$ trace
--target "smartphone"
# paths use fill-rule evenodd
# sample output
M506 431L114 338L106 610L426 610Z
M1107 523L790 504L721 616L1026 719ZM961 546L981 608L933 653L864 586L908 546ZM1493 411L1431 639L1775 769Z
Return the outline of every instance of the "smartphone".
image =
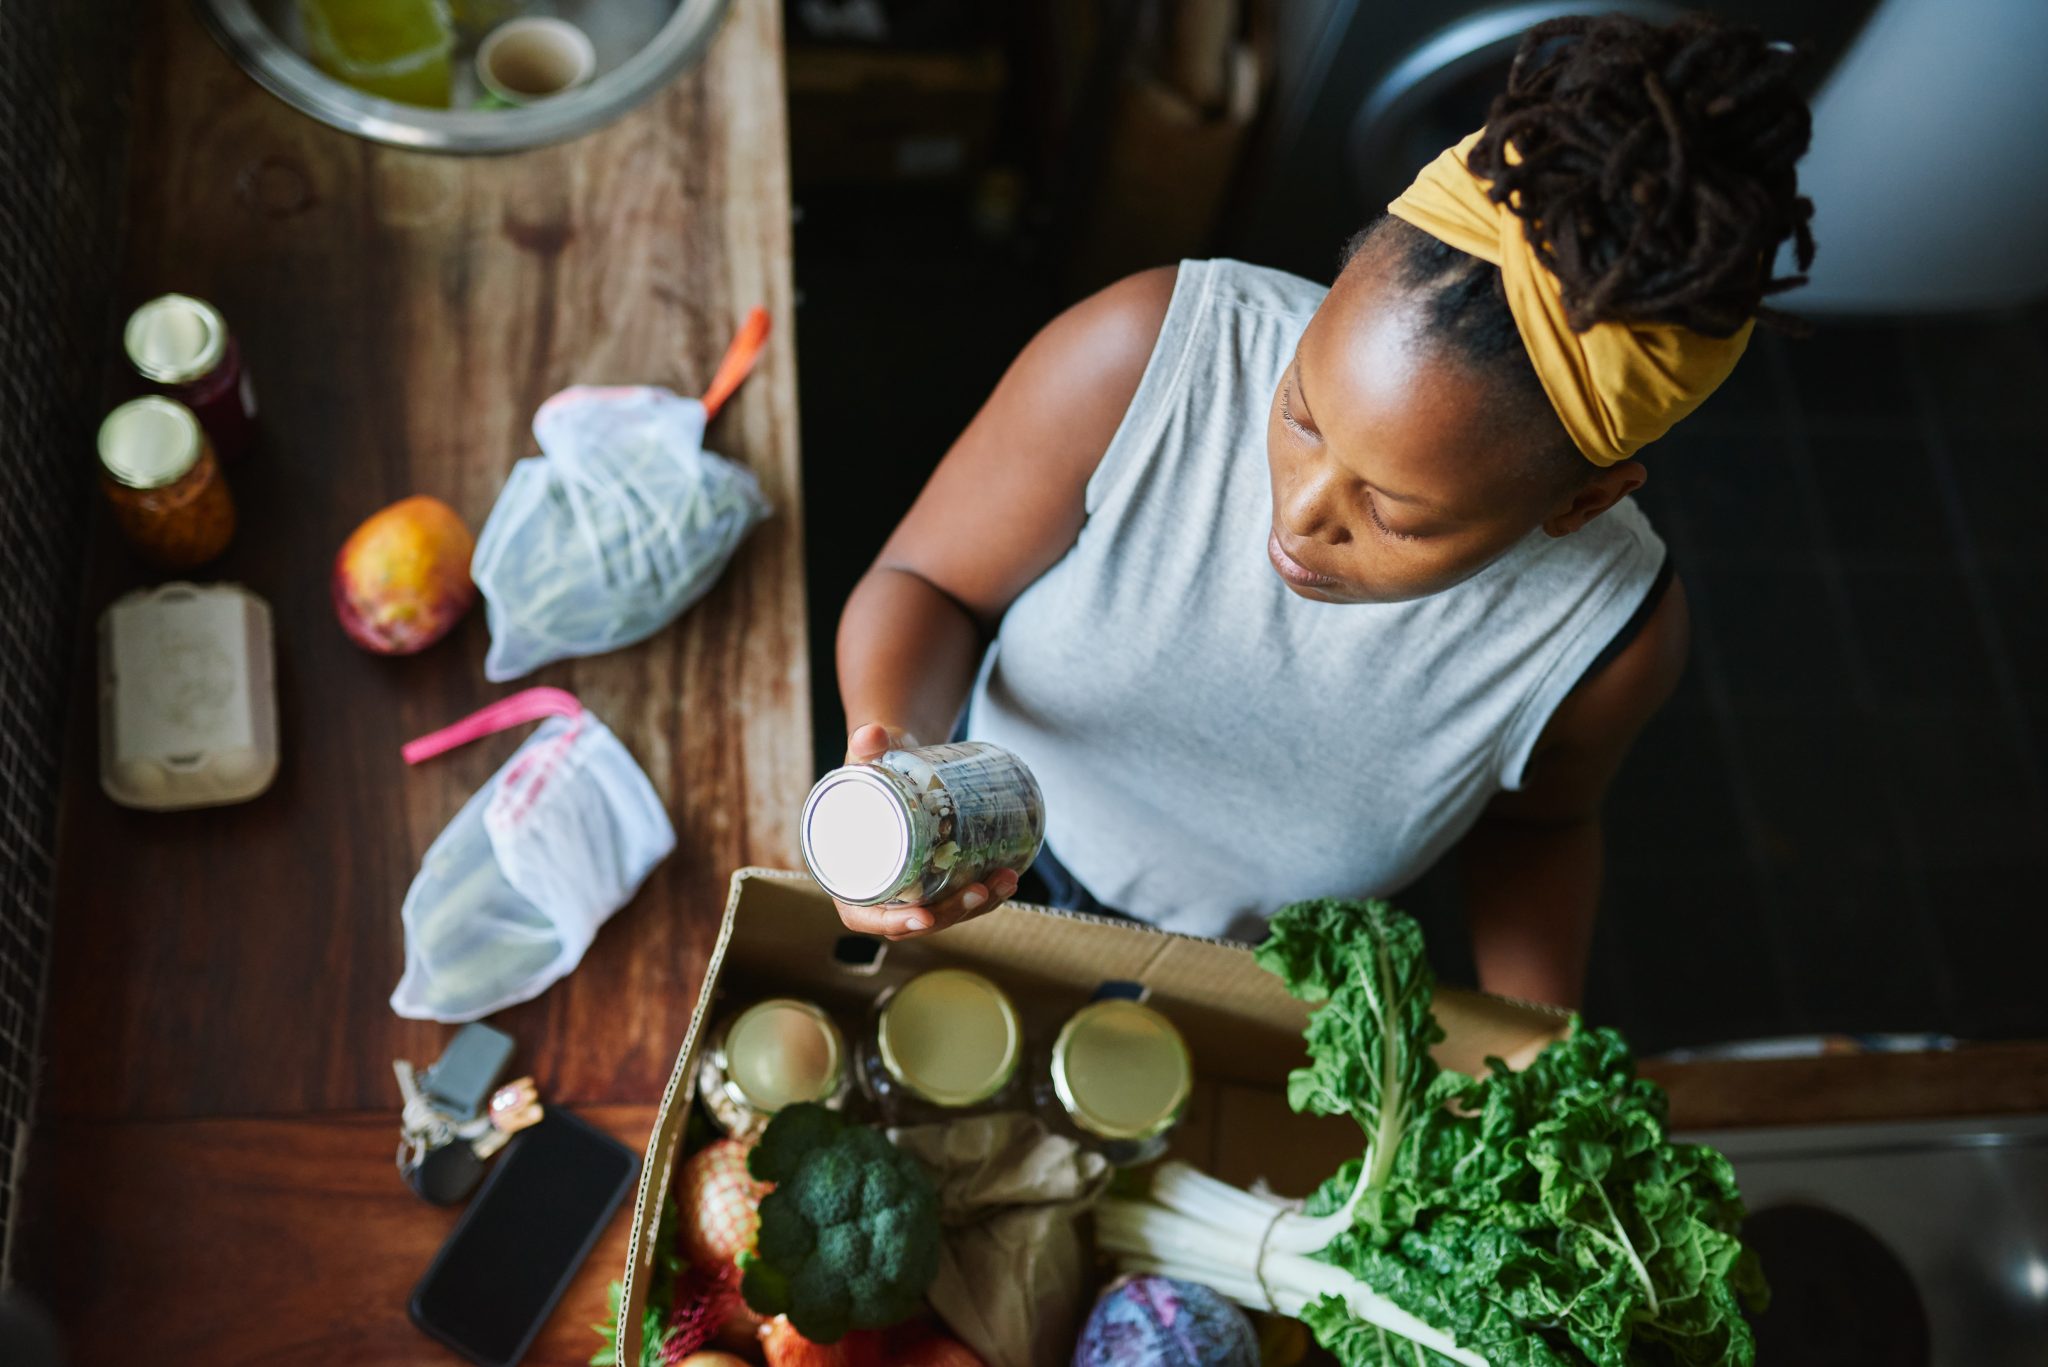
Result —
M567 1112L550 1109L538 1124L511 1140L410 1297L410 1317L423 1331L480 1367L511 1367L521 1359L633 1184L639 1161L634 1151Z

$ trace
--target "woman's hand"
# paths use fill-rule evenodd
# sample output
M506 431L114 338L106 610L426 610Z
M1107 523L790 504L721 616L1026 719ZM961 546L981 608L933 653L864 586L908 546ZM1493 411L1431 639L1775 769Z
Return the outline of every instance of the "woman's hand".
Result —
M1016 893L1018 874L1002 869L941 903L928 906L856 906L834 901L845 925L853 931L895 941L931 934L986 912ZM915 748L918 743L908 732L876 723L858 726L849 737L845 762L851 764L874 762L889 750Z

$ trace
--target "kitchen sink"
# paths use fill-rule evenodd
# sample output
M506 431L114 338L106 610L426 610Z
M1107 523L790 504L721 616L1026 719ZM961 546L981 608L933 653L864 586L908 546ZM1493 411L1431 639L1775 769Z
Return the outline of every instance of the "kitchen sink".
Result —
M622 116L701 58L727 10L730 0L558 0L554 3L500 3L504 13L543 15L572 22L589 37L597 64L589 83L525 107L480 108L482 92L471 68L476 34L464 33L453 54L455 94L451 108L423 108L366 94L325 74L304 56L308 50L295 0L196 0L199 14L230 54L262 86L315 119L371 140L428 151L484 153L512 151L573 138Z
M2048 1366L2048 1116L1712 1132L1684 1136L1719 1147L1733 1160L1751 1215L1744 1237L1761 1252L1773 1291L1772 1309L1757 1320L1760 1367L2038 1367Z

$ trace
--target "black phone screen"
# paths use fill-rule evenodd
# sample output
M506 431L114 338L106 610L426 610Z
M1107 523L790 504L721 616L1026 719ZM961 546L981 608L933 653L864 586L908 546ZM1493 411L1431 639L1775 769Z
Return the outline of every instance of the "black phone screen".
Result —
M565 1112L549 1111L541 1122L511 1141L414 1292L409 1309L418 1326L475 1362L490 1367L508 1367L519 1360L609 1222L636 1174L639 1159L630 1149Z

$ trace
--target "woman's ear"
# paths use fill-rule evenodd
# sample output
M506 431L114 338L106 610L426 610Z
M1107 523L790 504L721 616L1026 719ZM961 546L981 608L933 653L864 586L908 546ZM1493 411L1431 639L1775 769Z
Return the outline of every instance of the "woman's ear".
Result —
M1575 533L1647 482L1647 471L1641 462L1631 459L1596 470L1586 479L1565 495L1563 500L1541 524L1546 533L1554 538Z

